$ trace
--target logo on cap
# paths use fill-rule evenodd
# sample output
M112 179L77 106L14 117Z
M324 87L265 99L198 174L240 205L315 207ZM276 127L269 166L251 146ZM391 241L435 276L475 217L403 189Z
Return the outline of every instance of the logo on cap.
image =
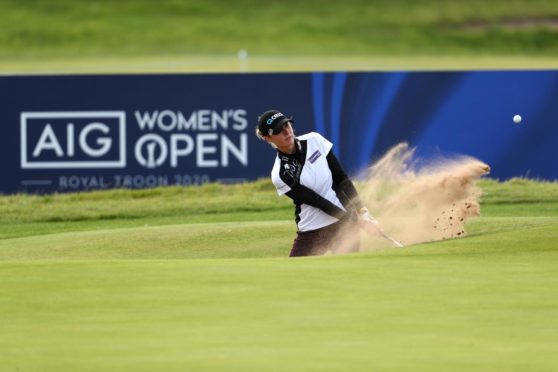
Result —
M269 125L271 125L275 119L279 117L284 116L282 113L278 112L276 113L269 118L266 123Z

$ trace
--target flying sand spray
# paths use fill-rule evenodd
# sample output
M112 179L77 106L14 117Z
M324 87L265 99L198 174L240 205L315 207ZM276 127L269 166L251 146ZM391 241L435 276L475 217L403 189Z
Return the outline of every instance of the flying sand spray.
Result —
M466 156L432 159L428 165L417 167L418 159L415 159L415 149L411 148L404 142L393 147L378 161L366 170L357 184L362 202L370 208L379 223L364 228L368 233L362 238L361 251L386 248L385 242L389 241L390 245L401 247L419 243L461 237L465 235L465 222L480 215L480 207L478 201L482 193L476 183L481 176L488 174L490 167L479 160ZM350 240L356 237L347 235L341 240ZM391 237L392 233L398 240Z

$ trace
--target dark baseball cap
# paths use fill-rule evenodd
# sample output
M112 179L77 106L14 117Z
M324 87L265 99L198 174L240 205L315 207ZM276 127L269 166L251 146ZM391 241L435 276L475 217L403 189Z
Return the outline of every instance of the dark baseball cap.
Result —
M261 135L266 135L279 134L283 128L284 124L290 121L294 123L293 119L285 116L284 114L277 110L268 110L258 117L258 130Z

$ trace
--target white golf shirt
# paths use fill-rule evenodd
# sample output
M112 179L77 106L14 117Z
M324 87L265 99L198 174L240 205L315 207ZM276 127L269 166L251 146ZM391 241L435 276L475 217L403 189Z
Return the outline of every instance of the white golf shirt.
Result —
M279 195L283 195L291 190L291 187L297 183L306 187L341 209L345 209L332 187L333 179L326 157L334 145L318 133L312 132L296 138L297 152L292 155L285 154L278 152L271 174L271 177ZM298 230L303 232L322 228L338 221L338 219L326 213L320 209L306 204L300 204L296 204L296 219Z

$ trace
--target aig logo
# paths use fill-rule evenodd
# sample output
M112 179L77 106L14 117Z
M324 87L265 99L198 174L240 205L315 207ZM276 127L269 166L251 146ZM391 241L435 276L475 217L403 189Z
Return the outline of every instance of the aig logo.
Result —
M126 164L125 133L125 112L120 111L90 112L21 112L21 168L26 169L94 168L124 168Z

